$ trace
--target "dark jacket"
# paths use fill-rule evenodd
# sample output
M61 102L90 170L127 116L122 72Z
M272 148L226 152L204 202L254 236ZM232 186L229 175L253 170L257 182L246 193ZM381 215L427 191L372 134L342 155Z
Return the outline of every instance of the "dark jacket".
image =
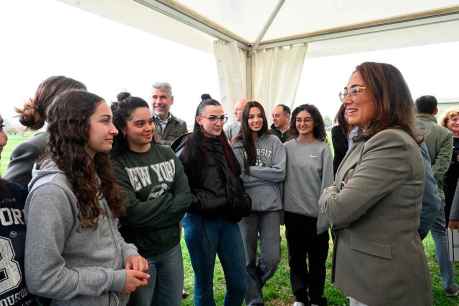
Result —
M286 141L292 139L291 134L288 130L284 132L281 131L272 124L270 130L272 134L276 136L280 139L282 143L285 143Z
M346 154L348 150L348 139L346 134L345 134L340 126L337 125L332 127L331 132L334 154L333 162L333 166L334 174L336 174L338 168L341 162Z
M156 135L159 137L158 142L161 144L170 145L177 138L182 135L187 133L186 122L170 114L170 118L168 120L167 125L162 130L159 118L155 116L153 116L154 121L156 129Z
M209 218L222 217L231 222L238 222L244 216L249 215L251 208L251 201L249 197L245 192L240 179L240 170L235 157L231 149L226 153L231 155L233 166L237 169L236 174L231 170L225 157L224 147L219 139L203 137L203 141L200 145L200 149L199 160L195 160L188 152L192 149L188 147L192 134L186 138L182 149L179 148L179 155L185 169L193 196L193 200L190 208L190 212L199 214Z

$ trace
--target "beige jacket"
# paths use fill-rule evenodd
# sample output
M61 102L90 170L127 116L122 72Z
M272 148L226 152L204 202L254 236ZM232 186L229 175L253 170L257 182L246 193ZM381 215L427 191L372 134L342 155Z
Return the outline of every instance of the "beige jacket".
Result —
M417 231L420 221L421 201L424 184L424 171L420 148L408 134L400 130L388 129L378 133L368 140L357 142L344 158L337 172L334 185L325 190L320 199L320 207L319 222L328 221L335 230L336 238L334 248L334 284L346 294L370 306L405 306L409 305L432 306L431 281L423 248Z

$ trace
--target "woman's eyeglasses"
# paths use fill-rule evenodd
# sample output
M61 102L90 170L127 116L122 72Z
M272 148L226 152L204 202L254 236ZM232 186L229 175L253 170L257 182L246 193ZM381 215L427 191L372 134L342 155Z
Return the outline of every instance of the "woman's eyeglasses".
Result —
M342 92L339 93L339 97L342 102L344 102L347 96L353 97L358 95L360 93L367 89L367 86L355 85L349 89L346 87L344 88Z
M227 115L223 115L219 116L212 115L208 117L202 116L207 119L212 123L216 123L214 122L220 121L224 123L226 123L228 119L228 116Z

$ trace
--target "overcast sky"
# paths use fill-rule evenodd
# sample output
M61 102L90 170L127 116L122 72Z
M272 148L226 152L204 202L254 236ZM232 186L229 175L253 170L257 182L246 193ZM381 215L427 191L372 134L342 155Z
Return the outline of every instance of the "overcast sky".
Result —
M33 94L38 84L48 76L61 74L75 78L85 83L88 89L109 101L113 100L118 92L126 90L149 101L153 81L168 81L172 84L176 103L173 107L173 113L191 123L201 93L207 92L219 100L219 92L216 65L212 54L187 47L88 13L54 0L31 0L0 1L0 27L1 31L0 66L0 84L2 90L1 113L10 122L18 120L12 118L14 106L19 106ZM310 103L317 105L323 114L333 118L339 105L338 92L346 83L355 66L364 61L379 61L391 63L398 67L405 77L414 97L425 94L432 94L442 99L458 98L459 42L436 45L329 57L306 59L303 75L295 104Z

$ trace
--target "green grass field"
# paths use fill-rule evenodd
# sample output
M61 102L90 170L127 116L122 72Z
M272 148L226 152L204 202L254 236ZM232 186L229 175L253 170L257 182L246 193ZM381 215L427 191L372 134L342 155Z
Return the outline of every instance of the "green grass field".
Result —
M288 256L285 236L283 227L282 226L281 260L278 269L273 278L269 280L264 289L263 293L267 305L278 306L285 306L293 303L289 280ZM435 258L434 244L430 235L424 240L424 245L432 278L432 283L434 299L434 306L459 306L459 297L453 298L448 298L444 295L440 278L438 265ZM329 306L339 306L348 305L344 296L330 283L331 267L331 251L330 251L327 263L326 295L329 301ZM184 258L185 278L185 286L187 290L191 295L183 301L182 305L189 306L193 305L193 271L191 265L187 248L182 239L182 249ZM0 162L0 173L4 173L7 166L10 154L15 147L31 134L19 135L9 135L9 141L2 154L2 158ZM217 305L223 305L223 300L225 292L225 281L221 266L217 263L214 278L214 291ZM457 271L456 280L459 284L459 263L455 265ZM415 305L405 305L408 306L417 306ZM332 249L330 244L330 250Z

